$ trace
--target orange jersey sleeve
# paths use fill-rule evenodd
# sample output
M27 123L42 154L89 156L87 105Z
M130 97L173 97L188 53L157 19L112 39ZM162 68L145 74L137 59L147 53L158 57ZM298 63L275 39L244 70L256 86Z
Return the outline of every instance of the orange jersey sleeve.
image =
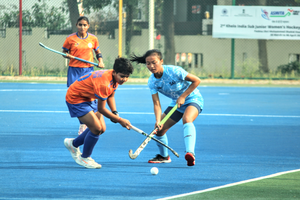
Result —
M113 70L98 70L85 75L81 77L77 80L68 88L66 96L66 101L71 104L78 104L84 102L90 102L96 99L105 100L117 89L118 85L118 83L114 83L113 80L112 74Z
M88 32L86 37L84 38L79 38L76 32L67 37L64 43L62 48L66 51L73 56L92 62L94 62L93 50L95 50L99 49L99 43L97 37L94 35L89 33ZM76 67L84 68L85 67L90 67L94 65L87 63L77 60L73 59L70 59L69 66Z

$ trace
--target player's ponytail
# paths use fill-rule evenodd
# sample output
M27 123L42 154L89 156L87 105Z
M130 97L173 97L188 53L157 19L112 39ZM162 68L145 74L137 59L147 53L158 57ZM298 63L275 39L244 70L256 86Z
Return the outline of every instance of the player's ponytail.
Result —
M162 58L162 54L159 50L155 49L151 49L153 50L149 50L142 56L136 56L134 53L131 57L130 61L135 62L139 63L138 64L142 63L145 64L146 62L146 58L151 55L155 54L159 57L160 61Z

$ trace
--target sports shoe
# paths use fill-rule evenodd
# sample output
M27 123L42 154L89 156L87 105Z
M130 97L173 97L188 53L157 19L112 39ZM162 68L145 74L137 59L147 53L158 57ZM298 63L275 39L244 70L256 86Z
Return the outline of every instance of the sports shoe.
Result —
M169 154L167 157L164 157L159 154L157 154L156 157L153 158L148 161L148 163L170 163L171 161Z
M86 158L84 158L80 156L79 157L78 156L76 160L75 160L77 164L81 165L87 168L94 169L100 169L102 166L96 162L90 157Z
M72 157L76 162L76 160L81 154L80 149L73 146L73 144L72 144L74 139L72 138L67 138L64 140L64 144L66 148L70 151Z
M187 162L187 165L190 166L194 166L195 164L195 157L194 153L188 152L187 154L186 152L185 158Z
M80 124L78 132L78 136L79 135L83 132L84 132L87 127L85 124Z

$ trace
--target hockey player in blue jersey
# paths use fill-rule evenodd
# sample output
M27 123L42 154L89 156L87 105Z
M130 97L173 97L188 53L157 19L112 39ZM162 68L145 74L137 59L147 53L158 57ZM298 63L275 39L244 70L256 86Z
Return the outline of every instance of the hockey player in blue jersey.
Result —
M189 167L195 165L195 154L196 130L193 122L201 112L203 108L203 99L198 89L197 88L201 81L198 77L187 72L182 67L170 65L163 65L163 61L161 51L154 49L148 51L142 56L138 56L134 55L131 57L131 61L139 63L144 63L152 74L149 78L148 84L152 97L154 107L154 111L156 120L155 127L158 127L159 129L155 137L159 140L168 145L168 140L166 132L181 119L183 123L183 132L186 151L185 158ZM168 153L168 149L160 144L157 144L160 153L148 161L150 163L169 163L172 162ZM158 93L159 92L172 100L166 110L162 113L161 105ZM178 108L166 122L163 126L159 126L159 123L163 118L177 102Z

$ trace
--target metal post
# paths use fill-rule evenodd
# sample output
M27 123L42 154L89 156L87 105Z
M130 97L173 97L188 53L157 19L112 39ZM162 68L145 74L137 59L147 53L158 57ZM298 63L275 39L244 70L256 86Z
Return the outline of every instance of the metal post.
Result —
M22 0L19 0L19 75L22 75Z
M122 23L123 15L122 10L123 4L123 0L119 0L119 32L118 30L119 34L118 39L119 40L118 47L119 48L118 50L118 54L121 58L122 54L122 37L123 21Z
M231 79L234 79L235 62L234 59L235 61L235 55L234 57L235 53L235 39L232 38L231 41ZM235 4L235 0L232 0L232 5L235 6L236 2Z
M154 49L154 0L149 0L149 49Z

